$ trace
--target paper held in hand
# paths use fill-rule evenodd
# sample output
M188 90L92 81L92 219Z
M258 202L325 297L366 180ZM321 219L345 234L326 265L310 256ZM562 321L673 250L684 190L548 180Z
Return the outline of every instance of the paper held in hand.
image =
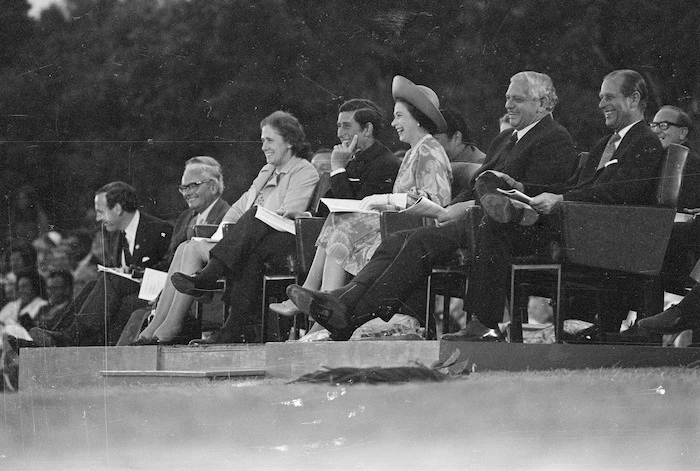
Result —
M516 189L505 190L497 187L497 191L504 194L510 198L530 205L532 204L532 200L530 197Z
M163 289L167 280L167 272L146 268L144 274L138 296L138 298L151 302L155 300Z
M276 213L258 205L255 217L264 222L269 226L281 232L287 232L294 235L296 234L294 221L290 219L281 216Z
M447 214L447 209L441 206L429 199L421 196L416 202L416 203L399 212L409 214L431 218L436 218Z
M128 279L137 283L141 283L141 279L131 277L131 274L122 272L119 268L106 267L102 265L98 264L97 266L98 272L104 272L112 274Z
M326 205L330 212L336 212L340 213L344 212L367 213L378 213L378 211L373 209L361 209L360 207L362 200L329 198L321 198L321 201Z

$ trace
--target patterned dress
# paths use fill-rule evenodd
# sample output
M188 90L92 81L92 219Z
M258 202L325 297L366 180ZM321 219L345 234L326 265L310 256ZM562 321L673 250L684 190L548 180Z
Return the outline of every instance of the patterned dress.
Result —
M451 201L451 184L452 178L450 162L442 146L428 133L407 152L399 169L393 188L393 193L407 193L409 207L421 197L425 197L442 206L446 206ZM381 242L380 219L378 214L357 213L332 213L328 217L315 245L325 248L327 255L349 273L355 275L366 265ZM382 209L404 209L390 206Z

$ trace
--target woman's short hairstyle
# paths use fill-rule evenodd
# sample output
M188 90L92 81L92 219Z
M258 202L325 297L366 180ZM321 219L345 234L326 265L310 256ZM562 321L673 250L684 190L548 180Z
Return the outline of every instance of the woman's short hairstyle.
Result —
M260 124L261 129L265 126L271 126L284 139L286 143L290 144L293 155L308 160L311 158L311 148L306 138L304 130L297 118L290 113L277 110L262 120Z
M429 117L412 104L406 100L402 98L397 98L394 102L404 104L408 111L411 115L419 124L419 126L423 127L429 133L434 135L438 133L438 125L432 121Z
M220 163L212 157L208 156L197 156L186 160L185 167L194 166L209 178L215 181L218 189L218 195L222 194L225 188L222 169Z
M524 71L516 74L511 77L511 82L521 81L526 83L531 98L536 99L546 99L545 108L551 113L554 109L558 101L558 97L552 80L547 74L531 71Z
M648 100L648 90L646 82L641 74L631 69L622 69L620 70L616 70L605 76L604 80L621 77L622 79L620 90L624 97L629 97L636 92L640 94L640 108L643 112L646 108Z
M347 112L354 112L353 119L364 129L368 123L371 122L373 126L373 136L376 137L376 133L385 127L386 122L384 114L380 107L372 101L365 99L352 99L343 103L339 108L338 113Z
M108 209L112 209L118 202L124 211L131 213L135 212L138 208L138 200L136 191L132 186L120 181L117 181L106 184L95 192L96 196L98 194L105 193L106 200Z

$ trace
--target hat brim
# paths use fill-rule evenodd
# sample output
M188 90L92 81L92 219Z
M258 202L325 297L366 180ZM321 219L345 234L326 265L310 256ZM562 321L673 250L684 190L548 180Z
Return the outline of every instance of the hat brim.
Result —
M447 124L438 107L411 81L403 76L398 75L394 77L392 84L392 95L394 99L399 98L405 100L413 105L427 116L437 127L439 132L444 133L447 129Z

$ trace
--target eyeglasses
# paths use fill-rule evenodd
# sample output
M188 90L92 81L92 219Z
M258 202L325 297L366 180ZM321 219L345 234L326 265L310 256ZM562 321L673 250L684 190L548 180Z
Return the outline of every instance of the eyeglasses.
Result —
M671 122L666 121L663 121L659 122L650 122L648 123L651 128L651 129L655 129L657 127L664 131L668 130L670 125L671 126L679 127L685 127L678 124Z
M213 181L212 179L208 179L208 180L199 181L190 183L186 185L180 185L178 186L178 190L183 194L189 191L194 191L198 189L201 185Z

